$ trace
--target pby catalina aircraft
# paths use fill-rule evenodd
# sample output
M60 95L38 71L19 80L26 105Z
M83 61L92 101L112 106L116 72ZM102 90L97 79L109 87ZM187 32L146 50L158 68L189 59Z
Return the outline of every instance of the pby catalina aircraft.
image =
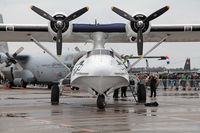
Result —
M88 11L89 7L85 7L68 16L61 13L52 16L35 6L31 6L32 10L44 18L50 21L48 25L34 24L30 25L24 24L0 24L0 41L8 41L27 42L34 41L35 43L56 41L57 49L57 55L61 57L62 46L62 42L74 43L75 42L92 42L94 46L92 50L84 54L78 59L73 68L71 74L71 85L89 90L95 93L93 94L98 96L97 101L97 105L100 109L105 107L105 99L108 93L117 88L129 85L129 76L127 68L124 65L120 57L115 51L109 50L104 47L105 43L137 43L138 53L139 57L141 57L143 53L143 42L157 42L161 43L165 41L168 42L200 42L200 25L184 25L186 24L178 25L154 25L150 22L160 16L168 10L170 6L166 6L148 16L141 14L137 14L132 16L116 7L111 8L112 11L129 21L127 24L122 23L104 24L73 24L70 22ZM52 86L51 104L59 104L59 90L58 83Z

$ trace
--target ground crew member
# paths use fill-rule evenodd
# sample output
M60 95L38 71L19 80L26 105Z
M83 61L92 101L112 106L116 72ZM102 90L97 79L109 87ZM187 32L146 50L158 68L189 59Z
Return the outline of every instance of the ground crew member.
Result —
M128 97L126 95L127 87L125 86L121 88L121 97Z
M153 94L155 98L156 96L156 87L157 81L155 77L156 76L151 75L150 79L150 83L151 93L150 97L153 97Z

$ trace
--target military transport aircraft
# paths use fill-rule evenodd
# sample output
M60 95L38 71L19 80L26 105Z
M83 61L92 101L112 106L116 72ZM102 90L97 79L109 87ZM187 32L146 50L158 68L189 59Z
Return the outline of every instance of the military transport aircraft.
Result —
M137 43L138 55L141 58L143 49L143 42L160 42L158 43L167 42L200 42L200 25L185 24L179 25L154 25L150 22L160 16L168 10L170 6L166 6L147 16L143 14L137 14L132 16L116 7L111 8L112 11L129 21L127 24L122 23L104 24L72 24L71 21L87 12L89 8L85 7L75 12L68 16L62 13L58 13L52 16L39 8L35 6L31 6L32 10L44 18L50 21L48 25L34 24L0 24L0 41L25 42L35 41L35 43L56 41L57 49L57 55L61 57L62 46L62 42L74 43L80 42L93 43L93 49L82 55L76 62L71 73L71 85L93 91L98 97L97 100L97 106L100 108L104 108L106 104L105 98L109 92L121 87L129 85L129 74L120 57L115 52L104 47L105 43ZM52 87L51 104L59 104L59 88L57 83Z
M30 54L26 55L22 54L10 57L11 56L7 51L6 55L9 55L7 58L4 54L0 54L2 66L5 64L5 67L4 67L0 69L9 83L9 87L11 88L17 86L21 86L25 88L26 88L27 84L43 84L48 85L49 90L55 81L59 82L58 81L64 78L70 71L64 66L50 57L46 53L38 54ZM64 54L60 59L63 63L69 67L73 66L73 61L75 57L77 54L77 52L72 52L68 51L70 52ZM16 61L18 65L16 66ZM1 47L0 45L0 49L2 49Z

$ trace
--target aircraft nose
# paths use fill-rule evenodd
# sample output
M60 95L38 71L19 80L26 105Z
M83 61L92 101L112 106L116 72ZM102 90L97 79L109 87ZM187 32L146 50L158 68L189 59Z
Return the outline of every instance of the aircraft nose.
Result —
M104 57L99 57L95 58L91 58L89 62L88 63L88 70L90 70L90 73L93 75L106 76L110 75L117 69L119 69L116 66L111 64L112 59L111 61L111 59L107 57L108 58Z
M92 88L96 90L99 94L103 94L107 89L112 88L117 88L119 87L128 85L128 80L129 80L127 72L125 68L122 64L121 66L113 57L109 56L94 56L89 58L82 64L84 64L80 69L80 71L78 72L72 77L71 82L72 85L81 87L86 88Z

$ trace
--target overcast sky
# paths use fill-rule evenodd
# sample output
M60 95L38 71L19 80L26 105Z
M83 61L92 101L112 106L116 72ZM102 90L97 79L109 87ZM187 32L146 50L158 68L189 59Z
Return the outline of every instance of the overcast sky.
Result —
M152 21L152 24L200 24L200 0L0 0L0 13L3 14L4 19L4 23L31 24L45 24L49 22L35 13L30 9L30 5L34 5L41 8L50 14L54 14L57 12L62 12L66 14L70 14L75 11L85 6L89 6L90 9L87 13L73 21L73 23L88 23L93 24L96 18L99 23L127 23L128 21L122 18L116 14L111 11L110 7L115 6L127 12L132 15L139 13L143 13L148 16L153 12L167 5L170 5L170 10L155 20ZM179 67L183 67L185 61L187 57L191 58L192 67L196 67L200 68L200 43L163 43L162 45L153 51L150 55L164 55L169 56L170 60L170 65L166 65L166 61L149 60L149 67L165 66L169 68ZM121 54L132 54L137 55L136 44L107 44L106 47L111 47ZM23 53L42 53L42 50L32 43L16 43L9 43L9 48L11 53L15 51L18 47L22 46L26 47ZM63 48L63 52L67 52L67 50L73 50L74 46L78 46L84 50L90 50L92 46L91 44L84 45L82 44L64 44ZM43 43L47 47L54 53L56 53L55 47L55 43ZM155 43L144 43L144 52L151 48ZM145 66L145 61L141 61L137 66Z

